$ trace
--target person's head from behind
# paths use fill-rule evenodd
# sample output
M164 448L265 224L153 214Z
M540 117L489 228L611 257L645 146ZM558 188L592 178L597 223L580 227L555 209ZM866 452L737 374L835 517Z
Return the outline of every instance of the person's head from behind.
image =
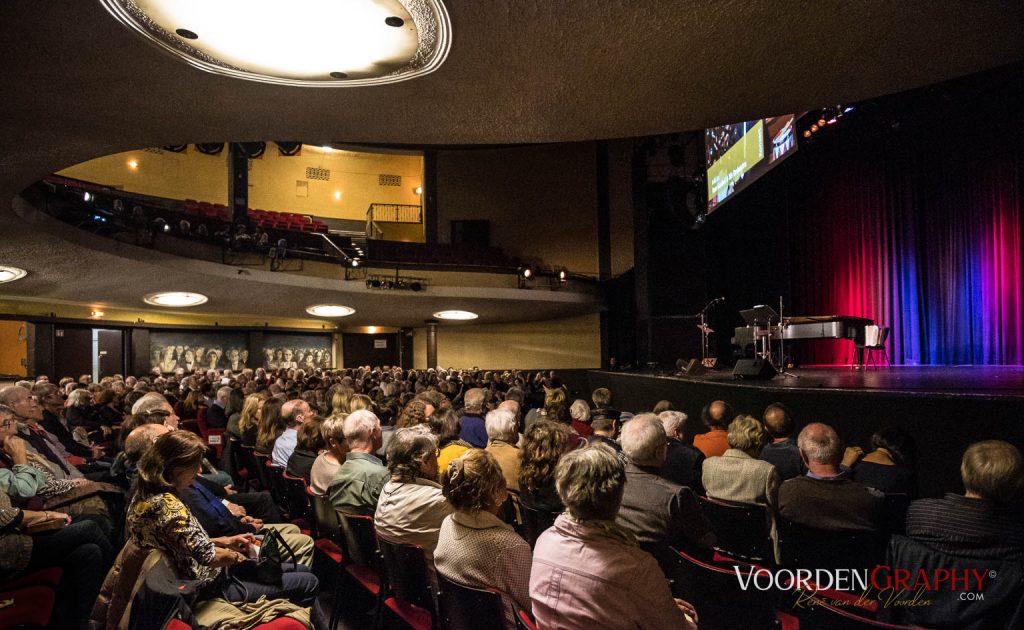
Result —
M566 454L557 463L555 475L557 492L570 515L577 520L597 520L610 521L615 519L622 499L625 482L625 474L622 464L611 448L601 444L594 444Z
M179 491L187 488L201 471L201 464L206 451L206 445L201 437L188 431L171 431L157 438L150 449L139 460L139 490L142 495Z
M889 426L878 430L871 436L871 444L873 449L883 449L897 466L912 468L916 465L916 442L910 432L899 426Z
M689 417L683 412L672 410L659 412L658 417L662 422L667 438L684 442L692 441L693 433L689 430Z
M765 408L763 415L764 426L771 438L776 439L782 439L789 438L792 434L794 428L794 424L790 410L781 403L774 403Z
M349 450L348 443L344 431L344 427L346 416L341 414L334 414L325 419L321 427L321 433L325 442L325 446L338 460L343 460L345 455Z
M422 428L412 427L413 428L397 429L388 445L387 452L387 465L393 481L409 482L418 477L436 481L438 472L438 466L436 454L436 440L430 432Z
M753 457L757 458L768 439L766 431L760 421L749 415L739 415L728 425L727 441L730 447L744 452Z
M465 393L464 398L465 411L472 412L481 412L486 395L484 390L480 388L471 388Z
M356 452L371 453L377 451L382 444L382 433L380 421L372 411L363 409L354 411L346 416L344 420L344 435L350 451Z
M609 389L603 387L595 389L592 393L592 400L596 408L605 408L610 406L612 401L612 395Z
M637 466L660 468L664 463L667 451L666 435L663 424L659 418L654 413L644 413L636 416L624 425L621 434L620 443L624 454Z
M615 419L603 416L599 416L591 421L591 427L594 434L600 435L611 439L615 439L617 435L619 427L619 422Z
M999 503L1008 504L1020 500L1024 487L1024 460L1020 451L1013 445L1001 440L987 440L972 444L965 452L961 464L961 474L967 497L985 499Z
M582 423L589 423L591 414L589 405L583 399L576 399L571 405L569 409L569 414L572 420Z
M138 463L145 454L152 446L156 439L171 431L169 428L161 424L153 424L151 423L138 426L131 430L124 442L124 452L127 460L134 463Z
M725 402L717 399L702 409L702 419L708 428L725 430L731 422L735 415L731 407Z
M488 452L482 449L470 449L460 457L451 461L445 470L441 471L440 482L442 486L442 492L454 509L458 511L472 513L482 511L496 513L508 496L505 479L501 469L494 457Z
M540 420L531 425L524 435L524 444L520 454L521 463L519 480L521 486L535 490L550 485L553 480L555 467L560 458L570 447L573 432L564 424L544 420Z
M808 469L830 469L834 473L838 473L843 454L843 444L838 435L832 427L822 423L812 423L805 427L799 434L797 443L802 458Z
M317 453L325 447L325 443L322 432L323 419L318 416L314 416L308 421L303 423L298 430L297 436L296 449L313 453Z
M510 410L504 409L497 409L487 413L485 420L485 429L489 440L497 440L512 444L514 445L518 440L517 421L515 415Z
M674 411L674 406L672 402L668 400L661 400L656 403L653 409L653 414L659 414L665 411Z

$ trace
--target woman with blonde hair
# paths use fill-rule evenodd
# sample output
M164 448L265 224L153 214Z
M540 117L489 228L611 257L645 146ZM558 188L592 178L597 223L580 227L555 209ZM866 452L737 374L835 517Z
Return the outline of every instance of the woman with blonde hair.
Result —
M371 411L375 411L375 406L372 399L368 396L363 394L355 394L350 398L348 408L349 406L349 413L362 409Z
M268 397L265 392L257 392L246 397L241 412L238 423L238 432L243 445L250 446L255 446L258 430L261 410Z
M452 461L441 472L442 492L454 510L442 523L434 556L434 564L438 574L451 581L477 589L493 588L500 591L505 610L505 629L510 630L516 628L515 607L530 611L529 580L532 559L529 545L506 523L496 517L508 494L502 470L493 456L481 449L472 449Z
M707 458L703 465L702 479L707 496L718 499L767 506L772 514L777 508L777 498L781 480L775 468L771 463L758 459L762 449L769 439L768 435L760 421L750 415L742 415L735 418L728 426L727 440L730 448L721 456Z

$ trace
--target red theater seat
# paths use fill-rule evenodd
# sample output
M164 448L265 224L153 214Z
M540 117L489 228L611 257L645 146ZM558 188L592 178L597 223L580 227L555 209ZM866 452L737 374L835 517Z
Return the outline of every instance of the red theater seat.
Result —
M29 587L0 592L0 604L4 604L0 609L0 628L45 628L48 624L53 611L55 599L55 591L45 586L31 586Z

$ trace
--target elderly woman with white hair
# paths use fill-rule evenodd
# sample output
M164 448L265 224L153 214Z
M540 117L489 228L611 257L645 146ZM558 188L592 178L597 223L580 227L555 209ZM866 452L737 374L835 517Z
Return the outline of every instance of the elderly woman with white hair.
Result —
M667 438L667 451L665 461L660 471L661 477L690 488L698 495L704 495L702 476L702 469L706 458L702 451L692 445L693 434L688 415L679 411L667 410L659 413L658 417L662 422Z
M631 533L615 522L625 486L625 472L616 454L604 445L596 444L567 454L558 461L555 486L567 510L539 538L535 546L530 581L530 594L537 625L543 628L573 628L634 629L638 627L696 629L696 613L690 604L673 598L668 583L653 556L642 550Z
M585 438L589 437L593 434L593 430L590 424L591 414L590 408L586 401L577 398L572 404L569 409L569 414L572 421L571 427L582 437Z

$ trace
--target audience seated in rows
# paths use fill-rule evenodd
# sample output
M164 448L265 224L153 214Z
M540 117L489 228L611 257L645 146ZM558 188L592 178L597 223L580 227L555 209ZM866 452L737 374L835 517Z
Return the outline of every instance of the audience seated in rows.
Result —
M428 567L432 566L433 555L442 521L452 512L452 508L443 494L437 481L438 475L436 452L436 441L430 433L418 427L397 430L387 451L387 467L391 477L381 490L374 517L377 536L392 542L419 546L423 548Z
M567 511L556 518L554 526L543 533L536 543L530 575L530 595L537 624L542 628L636 628L638 623L650 628L696 628L696 613L688 603L674 599L655 558L639 547L633 534L615 521L626 483L626 473L613 450L601 444L592 444L561 457L556 470L556 487Z
M685 413L672 410L666 410L659 413L667 438L667 449L665 461L660 472L661 476L671 481L690 488L698 495L704 495L702 473L705 457L702 451L691 445L694 435L690 428L691 422Z
M914 471L916 455L913 437L902 427L884 427L872 435L871 442L873 450L850 467L850 478L886 494L912 495L916 494Z
M473 447L468 443L460 438L460 415L452 408L436 410L432 416L432 430L438 437L438 459L439 469L444 470L450 461L457 458Z
M311 480L311 470L321 451L325 446L322 434L323 418L316 416L300 425L297 435L296 447L288 459L285 471L289 476L303 479L308 486Z
M287 401L281 408L281 414L285 429L274 441L271 458L274 465L283 468L287 467L288 461L296 447L298 438L298 429L307 421L312 419L314 415L308 403L300 398Z
M381 429L379 420L371 411L361 410L350 414L343 420L343 429L348 449L344 462L338 469L328 487L327 494L335 510L340 514L350 514L366 516L372 516L376 510L381 491L389 479L389 471L375 454L381 443Z
M708 497L741 503L761 505L767 507L770 514L776 513L778 505L778 493L781 481L775 466L758 458L767 438L764 428L756 418L748 415L739 415L728 426L727 440L730 447L723 455L706 459L703 466L703 483Z
M485 418L482 410L485 396L484 390L479 388L472 388L465 393L464 400L465 407L459 419L460 433L460 438L475 448L486 448L488 441L488 437L485 422Z
M505 478L507 490L518 494L519 490L520 450L516 445L519 440L516 416L512 410L499 408L489 412L486 416L485 424L488 437L488 443L485 450L492 455L499 465Z
M666 436L661 420L651 412L638 415L624 425L621 438L622 451L625 456L625 487L616 519L617 524L631 532L640 546L661 561L670 555L670 547L686 549L710 548L716 539L709 524L702 514L692 490L669 481L659 475L667 452Z
M823 530L878 530L882 528L883 494L848 478L848 474L841 468L844 451L840 438L830 426L820 423L811 423L799 433L798 446L808 474L787 480L779 489L779 511L782 517L800 525Z
M782 482L804 474L806 470L793 434L795 428L791 413L788 408L779 403L768 405L763 414L763 420L766 431L771 439L761 452L759 458L774 465Z
M555 467L562 455L577 445L570 428L563 424L542 420L529 427L524 436L524 445L521 451L521 458L519 478L520 500L524 507L544 512L557 514L563 511L564 507L555 487Z
M338 414L328 417L320 426L320 432L323 439L323 449L317 456L310 469L309 482L309 491L316 496L325 496L337 472L345 461L349 448L344 432L345 415Z
M472 449L450 463L441 473L442 492L454 512L443 519L434 556L436 571L445 578L463 585L481 589L496 588L501 592L505 607L505 629L516 629L515 607L530 611L529 581L532 558L530 546L506 523L496 517L507 498L506 477L496 459L486 450Z
M701 414L703 423L709 429L706 433L695 435L693 445L707 457L721 456L728 448L727 429L735 415L731 407L724 401L716 400L703 408Z

